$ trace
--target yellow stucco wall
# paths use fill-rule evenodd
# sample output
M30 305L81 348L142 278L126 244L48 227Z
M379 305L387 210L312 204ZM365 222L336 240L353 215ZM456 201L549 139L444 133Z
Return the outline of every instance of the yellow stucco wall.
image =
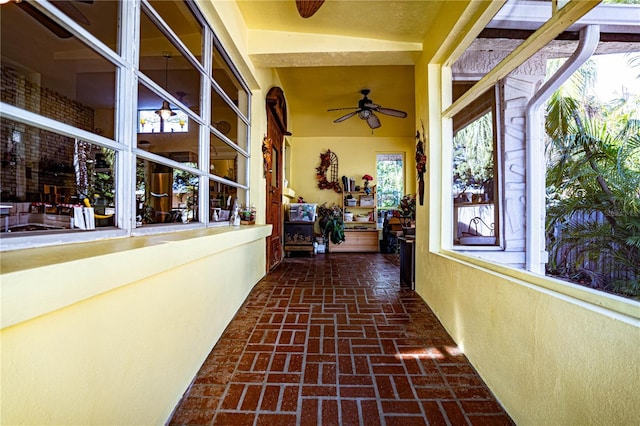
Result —
M416 188L414 163L415 147L415 138L385 138L375 137L341 138L320 137L316 138L299 138L293 137L291 145L291 180L290 185L295 191L298 196L302 196L306 202L319 204L323 202L341 204L341 195L331 190L322 190L317 187L316 169L320 164L320 154L326 152L328 148L338 156L338 177L340 181L341 176L354 177L357 185L363 185L362 176L368 174L374 177L374 185L376 181L376 154L383 153L405 153L405 193L414 193Z
M149 237L153 241L139 247L130 247L131 239L105 242L111 250L115 244L121 243L120 252L99 254L100 242L92 243L93 252L81 260L71 247L64 250L69 262L59 259L59 263L10 271L3 270L1 384L1 425L22 424L114 424L141 425L164 424L211 349L254 285L264 274L266 256L264 238L271 230L268 225L237 229L184 231L184 239ZM22 307L37 302L39 309L24 317ZM48 290L41 299L36 291L41 283L47 284ZM55 295L72 293L64 303ZM40 276L40 283L24 277ZM110 288L105 288L104 277L108 278ZM39 251L48 249L35 249L31 252L37 257ZM83 250L83 243L74 250Z
M447 124L440 119L441 103L450 94L442 93L440 65L429 64L434 57L446 58L448 53L425 47L425 54L416 66L416 118L427 123L428 172L425 180L428 196L424 206L417 206L416 291L428 304L518 425L636 425L640 419L640 394L637 390L640 377L640 304L575 286L571 288L565 283L479 261L466 261L464 257L442 251L441 235L449 235L441 227L447 213L442 210L441 187L447 184L449 158L443 156L441 145Z
M596 306L562 294L454 259L421 251L418 263L419 271L416 290L427 302L518 425L635 425L640 417L640 395L637 391L640 369L638 350L640 346L640 332L638 319Z

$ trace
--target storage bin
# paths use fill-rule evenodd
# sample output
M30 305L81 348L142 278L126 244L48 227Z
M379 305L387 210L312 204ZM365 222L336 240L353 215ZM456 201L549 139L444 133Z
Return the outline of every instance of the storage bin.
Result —
M294 222L315 222L317 204L299 203L291 203L289 209L289 221Z

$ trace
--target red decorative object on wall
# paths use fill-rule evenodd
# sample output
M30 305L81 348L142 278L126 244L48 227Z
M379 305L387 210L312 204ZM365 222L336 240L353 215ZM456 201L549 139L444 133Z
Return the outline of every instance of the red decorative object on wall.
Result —
M335 153L334 153L327 149L326 153L320 153L320 166L316 168L316 177L318 181L318 187L321 189L332 189L336 192L340 193L342 190L340 183L338 180L338 159ZM327 170L330 174L330 181L327 177Z
M417 131L416 136L417 143L416 148L416 166L418 177L418 190L419 202L422 207L424 200L424 174L426 171L426 162L427 158L424 152L424 139L425 135L424 124L422 124L422 137L419 130Z

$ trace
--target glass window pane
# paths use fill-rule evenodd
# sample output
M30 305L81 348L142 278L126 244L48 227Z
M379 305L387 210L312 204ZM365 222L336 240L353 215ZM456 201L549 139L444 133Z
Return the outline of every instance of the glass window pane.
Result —
M231 181L243 184L245 183L244 163L246 163L245 157L241 155L230 146L212 133L211 135L210 154L210 173L217 176L224 178Z
M248 108L249 98L248 94L238 80L220 52L217 47L214 47L213 56L213 77L224 92L239 109L242 114L246 117L248 117Z
M187 107L196 113L200 112L200 101L201 73L180 52L150 19L146 14L142 12L141 20L140 70L160 86L173 95ZM148 99L141 99L144 109L158 108L156 106L147 105Z
M115 158L114 151L63 135L4 119L0 119L1 127L0 157L2 161L1 175L2 189L1 197L3 205L11 205L9 211L8 230L15 232L39 231L57 229L70 229L78 226L79 217L72 223L74 212L82 212L82 206L93 207L95 211L90 215L96 227L114 226L115 202L114 162Z
M116 52L118 48L118 21L120 1L52 1L51 3L63 12L70 18L108 46Z
M454 136L453 159L454 230L454 243L462 245L497 245L497 210L495 206L495 173L493 115L490 110L458 129ZM454 118L454 122L466 120L462 116L459 121Z
M248 126L238 117L236 113L220 96L216 91L212 89L211 121L213 126L243 150L247 150L248 142Z
M164 119L160 113L164 100L140 83L139 88L139 118L143 112L144 119L138 121L138 129L145 131L138 134L138 147L176 161L198 165L199 147L199 126L184 113L171 104L167 104L171 112L175 114Z
M198 177L192 173L143 159L138 159L136 171L136 201L137 207L136 218L137 226L198 222L198 192L199 184Z
M377 154L377 167L376 171L377 181L377 185L376 189L377 195L378 208L383 209L397 209L404 194L404 158L403 154Z
M196 57L201 64L202 62L203 28L187 3L181 1L149 0L152 6L187 47L190 51L192 55Z
M62 38L43 26L17 5L13 3L2 6L1 44L2 60L2 82L1 101L88 131L94 131L108 137L113 137L116 71L116 66L72 36ZM29 40L20 44L15 40Z
M243 204L243 203L246 198L246 192L245 190L234 187L216 181L210 180L210 221L213 225L228 222L235 203L237 202L240 209L245 209L249 207Z

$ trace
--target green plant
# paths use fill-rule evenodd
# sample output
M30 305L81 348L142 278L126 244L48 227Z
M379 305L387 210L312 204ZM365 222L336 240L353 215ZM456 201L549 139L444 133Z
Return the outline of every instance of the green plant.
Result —
M547 222L548 248L551 254L548 272L581 284L633 298L640 298L640 182L640 121L621 117L610 106L592 105L585 109L582 102L556 92L547 108L546 129L551 139L547 147L548 166L547 179Z
M334 244L339 244L345 241L344 228L344 223L342 217L342 210L340 206L333 204L327 207L326 203L323 203L317 207L317 211L319 222L319 226L322 234L326 240L331 242Z

